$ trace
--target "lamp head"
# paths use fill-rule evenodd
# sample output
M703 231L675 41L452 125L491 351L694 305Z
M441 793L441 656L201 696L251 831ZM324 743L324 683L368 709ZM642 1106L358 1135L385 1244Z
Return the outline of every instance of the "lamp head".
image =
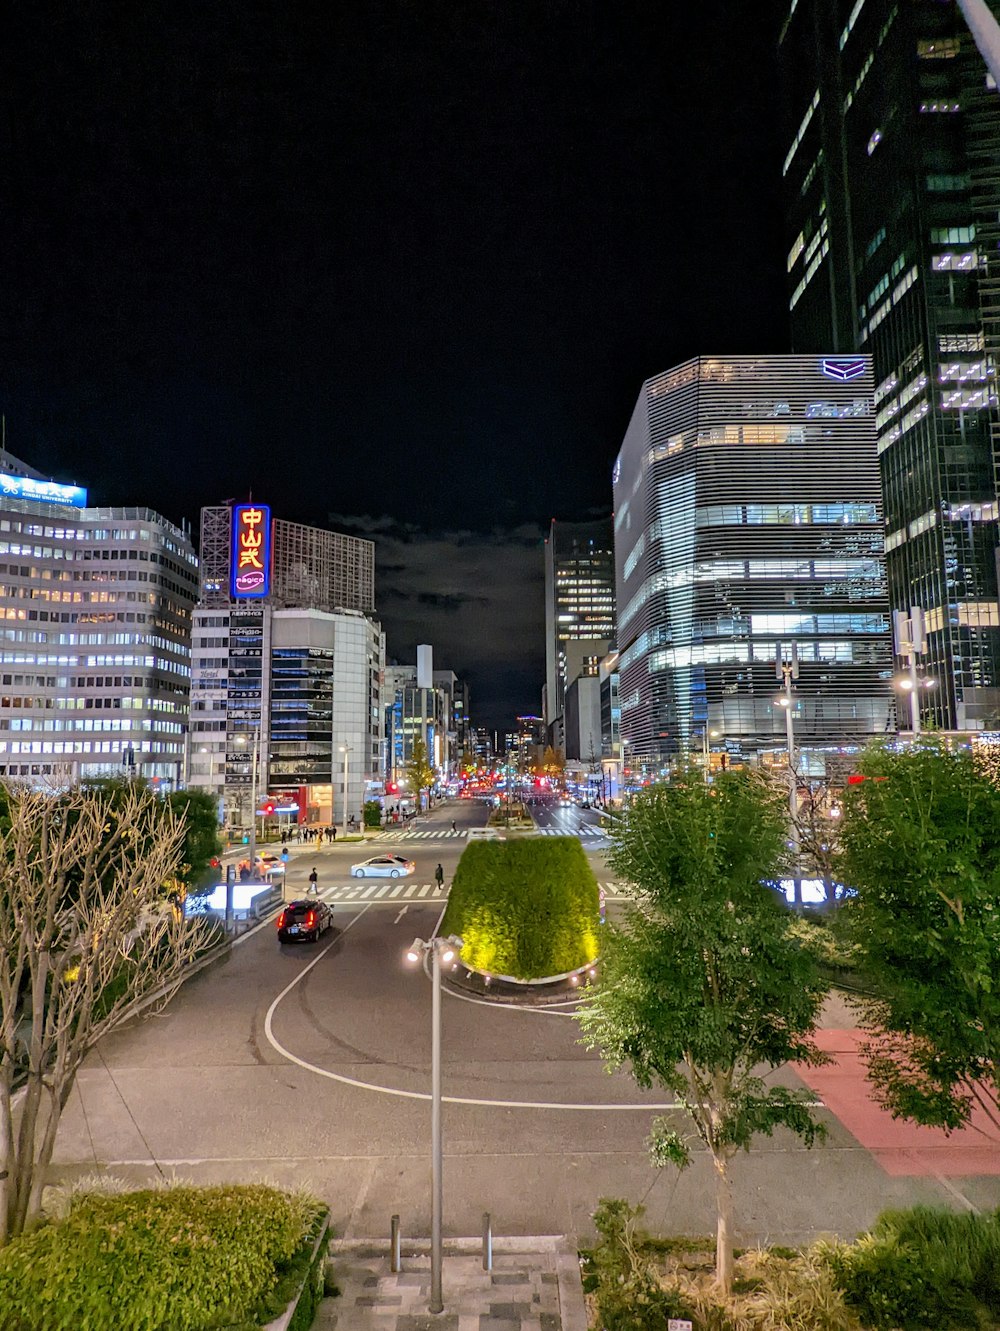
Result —
M414 963L418 962L422 955L425 945L422 939L418 937L413 940L413 942L407 951L406 957L409 962Z

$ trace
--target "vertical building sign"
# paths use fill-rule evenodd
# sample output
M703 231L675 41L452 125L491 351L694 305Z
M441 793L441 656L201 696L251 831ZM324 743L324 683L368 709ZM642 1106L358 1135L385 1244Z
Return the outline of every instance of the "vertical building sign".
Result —
M234 599L267 597L270 589L270 549L271 535L269 506L257 504L234 505L232 524L231 593Z

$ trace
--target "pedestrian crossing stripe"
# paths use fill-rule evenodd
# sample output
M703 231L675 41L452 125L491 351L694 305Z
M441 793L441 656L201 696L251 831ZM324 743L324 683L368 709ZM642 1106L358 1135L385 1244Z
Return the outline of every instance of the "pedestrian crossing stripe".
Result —
M447 888L434 882L423 884L411 883L378 883L353 881L348 883L331 885L318 893L319 897L328 903L367 904L441 900L447 896ZM605 882L600 884L609 900L627 899L627 894L618 882Z
M418 840L466 839L466 831L434 830L419 830L414 832L400 831L383 832L370 839L375 844L389 844L403 841ZM534 834L545 836L554 836L561 837L574 835L585 838L605 839L606 835L602 829L587 826L579 829L575 832L551 827L534 829Z

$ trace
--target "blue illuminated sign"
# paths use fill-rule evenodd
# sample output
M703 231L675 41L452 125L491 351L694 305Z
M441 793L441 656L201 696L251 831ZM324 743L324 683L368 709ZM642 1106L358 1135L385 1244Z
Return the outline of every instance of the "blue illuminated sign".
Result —
M842 382L846 382L857 378L864 374L866 368L865 359L853 357L851 358L823 359L821 363L822 374L830 378Z
M38 480L28 477L19 477L0 472L0 494L6 496L71 506L75 508L85 508L87 500L87 491L84 487L64 485L49 481Z

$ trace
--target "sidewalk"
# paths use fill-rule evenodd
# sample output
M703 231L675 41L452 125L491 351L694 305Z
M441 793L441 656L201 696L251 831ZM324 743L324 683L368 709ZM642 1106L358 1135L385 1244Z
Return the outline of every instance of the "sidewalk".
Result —
M439 1331L586 1331L586 1317L575 1243L565 1238L546 1236L534 1239L495 1239L492 1273L483 1270L479 1240L446 1241L442 1270L443 1313L429 1314L430 1260L425 1244L403 1244L402 1273L391 1274L388 1253L369 1244L340 1241L332 1243L328 1265L341 1294L321 1301L313 1331Z

